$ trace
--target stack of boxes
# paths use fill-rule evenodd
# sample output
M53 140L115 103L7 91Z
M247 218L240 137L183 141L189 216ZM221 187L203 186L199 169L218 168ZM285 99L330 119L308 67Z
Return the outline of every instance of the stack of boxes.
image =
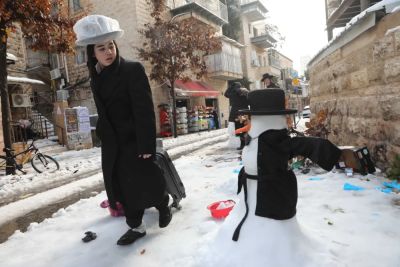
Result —
M66 140L65 121L64 111L68 108L68 102L66 101L58 101L54 103L53 115L54 113L55 131L57 136L60 144L64 145L66 144Z
M188 124L187 115L187 111L186 107L179 107L181 108L177 108L177 134L180 135L187 134L188 132Z
M67 145L68 149L78 150L83 149L87 149L92 147L92 143L90 121L89 112L88 108L84 107L76 107L70 108L65 109L65 120L67 140Z

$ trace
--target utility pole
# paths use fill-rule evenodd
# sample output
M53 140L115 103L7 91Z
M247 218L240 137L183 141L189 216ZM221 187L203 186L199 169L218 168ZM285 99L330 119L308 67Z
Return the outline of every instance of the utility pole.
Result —
M0 36L4 38L0 40L0 66L5 66L5 68L0 68L0 84L5 86L0 86L1 104L2 120L3 134L4 144L5 148L11 148L12 143L11 140L11 129L10 125L11 117L9 97L7 86L7 74L8 76L7 69L7 34L5 31L6 27L0 24ZM8 163L7 161L6 174L10 174L14 172L14 168L9 166L13 165Z

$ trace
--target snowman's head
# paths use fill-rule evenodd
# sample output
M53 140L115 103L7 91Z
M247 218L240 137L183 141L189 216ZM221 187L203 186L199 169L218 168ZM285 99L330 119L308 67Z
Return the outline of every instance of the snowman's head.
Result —
M286 115L260 115L258 116L252 116L251 119L251 127L249 132L250 136L254 136L253 137L257 136L263 132L273 129L276 130L286 129L287 127Z

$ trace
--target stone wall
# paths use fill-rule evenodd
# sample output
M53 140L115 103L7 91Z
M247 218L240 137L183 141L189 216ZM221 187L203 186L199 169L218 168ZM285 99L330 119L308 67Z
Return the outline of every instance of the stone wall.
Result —
M400 22L400 11L386 16L378 22L375 26L352 41L309 67L310 73L310 83L311 109L314 114L322 109L327 108L329 112L329 126L332 132L328 138L339 145L368 146L375 162L379 168L385 170L393 159L396 154L400 154Z

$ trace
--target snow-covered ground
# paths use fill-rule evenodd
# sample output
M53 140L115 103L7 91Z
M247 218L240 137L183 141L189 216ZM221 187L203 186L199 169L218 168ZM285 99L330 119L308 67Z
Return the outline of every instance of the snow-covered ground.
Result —
M39 174L35 172L29 163L24 166L24 170L28 172L25 176L18 172L16 175L0 176L0 206L14 201L28 197L34 194L42 192L95 174L101 172L101 151L99 147L90 149L78 151L68 151L52 155L60 164L60 170L54 174L50 173L43 173ZM226 129L219 129L221 130L207 131L181 136L177 138L167 138L163 139L163 147L167 150L171 157L182 155L189 151L200 148L206 144L220 141L225 138ZM51 147L51 141L47 140L39 140L34 143L39 147L43 147L40 151L46 154L46 148Z
M174 266L198 266L207 267L203 262L213 262L206 250L214 242L218 231L225 221L213 219L206 208L208 204L220 200L232 199L238 201L236 193L237 173L241 166L237 151L227 149L225 142L220 142L173 161L186 187L187 198L181 201L183 209L175 212L171 224L165 229L158 228L158 212L154 209L147 210L144 219L147 226L147 235L132 245L124 247L117 246L116 241L128 229L123 218L110 217L107 210L99 208L99 203L106 198L104 192L89 199L84 199L56 213L50 218L39 224L33 223L25 234L18 231L0 246L1 267L44 266L72 267L89 266L103 267L114 266L139 266L143 267ZM339 266L360 267L396 267L400 266L400 228L396 226L400 220L400 194L392 192L388 193L381 192L383 178L375 175L347 177L343 172L333 172L325 173L318 169L314 169L308 174L297 173L299 194L297 221L305 235L331 253L325 257L335 257ZM97 239L89 243L83 243L81 239L88 230L98 233ZM363 188L357 191L344 189L345 183ZM244 257L243 260L231 266L248 266ZM289 258L284 248L274 252ZM254 241L254 246L261 246L265 237ZM87 155L81 157L77 151L74 160L83 160ZM270 262L272 267L280 266L277 262ZM321 263L329 259L321 258ZM228 239L223 242L234 242ZM93 179L99 179L96 174Z

